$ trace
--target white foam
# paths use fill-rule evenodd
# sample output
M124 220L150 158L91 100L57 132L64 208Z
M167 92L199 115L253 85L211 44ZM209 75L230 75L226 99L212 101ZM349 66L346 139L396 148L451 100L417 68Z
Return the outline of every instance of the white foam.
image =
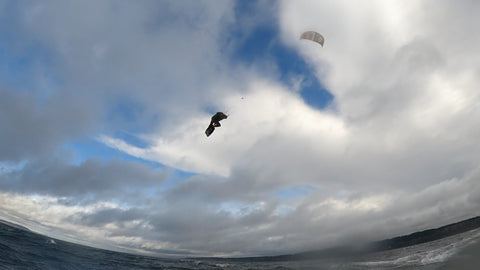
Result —
M426 265L444 262L453 256L460 250L478 241L480 237L480 230L478 230L469 232L422 244L414 246L377 253L381 260L375 261L358 262L354 265L373 267L398 267L405 266Z
M56 244L56 243L53 239L49 239L48 241L47 239L47 244Z

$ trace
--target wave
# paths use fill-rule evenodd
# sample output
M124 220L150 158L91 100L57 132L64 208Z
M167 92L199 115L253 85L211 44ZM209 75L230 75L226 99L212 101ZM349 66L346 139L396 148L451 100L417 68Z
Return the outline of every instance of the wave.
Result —
M480 230L473 231L453 236L419 245L393 250L378 253L374 256L365 261L352 263L355 265L360 266L372 267L393 268L411 266L422 266L442 263L448 260L458 253L461 250L477 242L480 237Z

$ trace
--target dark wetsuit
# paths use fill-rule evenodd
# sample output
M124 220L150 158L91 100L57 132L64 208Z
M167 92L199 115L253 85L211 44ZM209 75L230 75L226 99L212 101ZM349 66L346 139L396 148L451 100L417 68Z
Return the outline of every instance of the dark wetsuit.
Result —
M220 121L227 118L228 116L221 112L217 112L214 116L212 116L210 125L213 125L215 127L219 127L222 125L218 122Z

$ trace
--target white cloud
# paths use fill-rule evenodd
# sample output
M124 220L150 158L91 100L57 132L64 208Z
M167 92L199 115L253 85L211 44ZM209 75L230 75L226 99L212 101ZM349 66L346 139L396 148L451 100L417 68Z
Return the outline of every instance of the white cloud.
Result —
M471 2L425 1L370 1L359 3L336 1L279 1L279 25L283 41L301 54L315 70L317 76L334 96L335 111L313 109L303 101L294 82L292 88L265 75L273 73L254 67L231 66L222 52L228 44L222 39L224 26L235 21L232 3L215 1L138 4L127 2L103 2L91 11L91 4L77 3L72 7L62 1L41 3L42 8L29 6L24 17L22 33L34 36L48 51L53 52L66 88L61 94L53 93L53 100L77 105L96 116L82 131L92 129L100 142L134 156L199 174L162 191L158 189L165 181L167 175L121 162L100 166L93 161L79 166L42 165L38 167L26 164L29 174L14 173L24 167L3 167L0 175L7 190L74 196L78 191L109 196L106 203L98 198L83 205L69 205L60 198L1 193L3 212L25 220L31 219L76 238L92 236L105 244L161 252L179 251L192 254L251 255L298 251L354 239L371 240L438 226L479 214L480 192L475 182L478 178L479 94L480 59L477 50L480 40L473 27L478 25L479 5ZM151 115L154 127L137 135L150 144L145 148L130 145L111 134L104 116L106 103L123 95L141 104L139 121ZM228 111L229 117L208 139L203 133L210 120L205 107ZM319 30L326 38L324 47L298 40L299 33L308 29ZM312 186L312 191L294 198L284 198L276 195L279 190L288 190L297 186ZM14 183L53 183L48 187L31 185L25 190ZM135 185L149 198L138 199L130 193ZM78 184L85 175L93 179L87 189ZM105 204L126 199L129 207ZM41 182L33 172L46 167ZM65 175L80 181L65 186ZM11 100L25 100L27 105L35 102L12 95ZM46 113L44 122L50 123L51 113ZM82 114L67 122L87 118ZM77 14L89 14L86 22ZM194 47L185 36L196 40ZM49 134L56 127L47 125Z
M229 118L221 122L222 126L215 131L212 136L207 138L203 132L206 128L210 120L210 115L203 114L194 118L181 122L171 130L164 131L157 135L149 135L149 140L152 144L150 148L143 149L129 145L118 139L102 137L102 141L111 146L126 152L134 156L156 161L184 170L200 173L214 173L220 175L229 176L232 168L243 161L259 158L258 162L268 164L270 159L277 164L283 158L286 165L298 157L300 162L308 159L310 154L331 155L338 155L343 150L348 133L341 120L336 117L330 112L320 112L307 106L298 94L291 92L279 85L263 81L252 81L243 97L235 94L218 101L230 114ZM309 147L312 153L301 153ZM281 146L286 139L290 144ZM290 149L296 146L302 150ZM263 151L270 148L268 153Z
M238 192L263 194L269 197L275 190L306 184L316 187L317 191L301 199L305 204L296 203L293 209L281 210L286 204L280 204L279 213L286 213L289 218L300 214L306 233L322 233L328 237L305 240L309 236L299 234L300 229L288 226L280 229L284 234L278 235L269 227L272 234L267 242L285 243L293 238L312 247L318 242L342 238L333 230L346 222L360 223L358 227L340 226L340 231L347 232L366 230L371 238L374 228L387 224L391 226L382 236L394 233L408 233L412 228L421 229L478 213L462 203L464 196L476 197L475 192L467 195L444 189L453 183L466 193L473 180L448 180L463 179L476 170L479 158L476 143L478 129L475 124L478 114L477 74L480 66L474 50L462 39L447 39L443 29L435 26L444 22L441 16L449 7L427 1L419 3L406 3L398 1L375 1L359 4L346 1L316 2L310 1L296 2L284 1L280 6L280 24L284 41L299 51L315 68L320 79L334 95L337 112L319 111L309 108L294 91L290 91L274 82L246 74L246 98L211 138L199 137L209 120L207 116L194 117L176 127L171 137L165 131L152 136L154 143L151 149L124 149L140 157L155 160L181 169L203 173L214 173L227 177L226 181L241 188ZM326 36L325 47L298 41L298 34L309 29L317 30ZM238 88L219 101L224 108L238 103ZM347 199L340 195L342 190L350 194L360 194L358 199ZM332 228L323 230L319 224L331 218ZM462 14L448 14L449 19L459 18ZM418 206L411 205L408 200L413 200ZM441 196L453 196L448 201ZM283 227L274 222L273 228ZM469 41L479 43L468 36Z

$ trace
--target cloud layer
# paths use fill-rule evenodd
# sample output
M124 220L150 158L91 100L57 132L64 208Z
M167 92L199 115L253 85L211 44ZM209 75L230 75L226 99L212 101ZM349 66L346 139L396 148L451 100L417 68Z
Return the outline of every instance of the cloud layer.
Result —
M355 240L374 240L441 225L479 214L480 190L475 183L478 179L479 87L480 59L477 50L480 40L474 33L480 6L470 1L422 1L413 3L371 0L360 5L347 1L281 1L273 3L259 2L244 6L234 1L149 1L138 3L123 1L90 2L48 1L34 4L6 2L0 14L12 28L0 28L4 40L0 56L8 60L9 68L2 67L0 87L0 196L2 216L28 224L46 233L98 246L168 255L261 255L303 251ZM270 56L247 62L235 52L262 26L279 30L273 41L301 57L334 98L327 108L313 108L301 95L302 83L279 77L280 65ZM80 161L68 144L87 138L115 150L118 158L104 159L92 156ZM208 139L202 134L215 110L228 111L229 117ZM325 35L325 46L298 40L299 32L314 29ZM8 79L15 65L25 82ZM140 143L118 136L121 132L132 134Z

